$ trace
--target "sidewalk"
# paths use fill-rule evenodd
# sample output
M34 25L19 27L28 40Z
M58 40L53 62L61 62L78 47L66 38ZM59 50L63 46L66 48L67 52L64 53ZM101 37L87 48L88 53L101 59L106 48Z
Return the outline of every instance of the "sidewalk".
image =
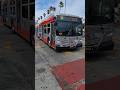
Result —
M13 33L12 32L11 30L4 26L0 26L0 90L34 90L34 80L33 82L34 75L33 70L34 72L34 67L33 62L34 64L33 58L35 57L31 56L35 54L34 53L32 49L29 44L25 42L26 41L22 39L17 35Z
M36 64L35 69L35 90L85 90L85 61L82 59L78 60L75 60L72 62L65 63L61 65L54 66L52 67L50 66L46 63L42 63Z

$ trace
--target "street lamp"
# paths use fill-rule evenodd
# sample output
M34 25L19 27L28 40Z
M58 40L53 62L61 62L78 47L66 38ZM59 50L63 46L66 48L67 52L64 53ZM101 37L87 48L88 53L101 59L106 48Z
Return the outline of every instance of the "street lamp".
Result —
M51 11L55 12L56 10L56 8L52 6L50 6L49 10L49 14Z
M46 15L44 12L43 14L44 18Z
M39 17L42 19L42 16Z
M66 11L66 0L65 1L65 13Z

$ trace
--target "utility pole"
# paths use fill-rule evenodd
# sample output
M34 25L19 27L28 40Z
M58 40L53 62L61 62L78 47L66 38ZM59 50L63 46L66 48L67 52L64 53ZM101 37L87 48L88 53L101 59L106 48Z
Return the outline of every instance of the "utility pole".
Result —
M66 12L66 0L65 1L65 14Z
M59 4L60 9L59 14L61 10L62 7L63 9L64 5L64 4L61 0Z

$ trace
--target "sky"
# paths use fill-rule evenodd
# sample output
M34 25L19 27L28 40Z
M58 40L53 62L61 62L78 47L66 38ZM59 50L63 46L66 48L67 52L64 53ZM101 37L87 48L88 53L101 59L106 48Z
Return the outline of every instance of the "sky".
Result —
M61 9L61 13L64 13L74 15L81 17L83 17L84 19L85 15L85 0L66 0L66 9L65 11L65 7ZM36 0L35 5L35 16L36 18L41 16L42 15L43 17L43 13L46 13L49 7L52 6L56 7L56 13L59 13L60 9L58 6L59 6L59 2L61 1L65 2L65 0Z

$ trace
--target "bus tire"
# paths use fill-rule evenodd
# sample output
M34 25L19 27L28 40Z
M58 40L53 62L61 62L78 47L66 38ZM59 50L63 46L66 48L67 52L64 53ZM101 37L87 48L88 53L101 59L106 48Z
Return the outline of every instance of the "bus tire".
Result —
M55 47L55 51L58 52L62 51L61 50L59 47Z

